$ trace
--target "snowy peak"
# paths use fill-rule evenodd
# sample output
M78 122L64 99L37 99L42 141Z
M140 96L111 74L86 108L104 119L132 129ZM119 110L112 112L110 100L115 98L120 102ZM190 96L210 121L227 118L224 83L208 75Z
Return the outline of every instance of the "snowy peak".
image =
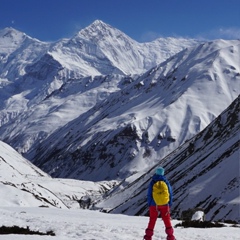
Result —
M72 42L90 55L91 57L96 56L98 60L106 59L110 61L106 65L112 65L118 71L111 71L111 73L117 73L121 72L124 74L140 74L162 62L171 56L184 49L185 48L193 46L200 43L198 41L190 39L171 39L171 41L164 39L159 39L152 42L144 43L139 43L128 36L119 30L101 21L97 20L92 24L79 32L76 36L71 39ZM105 62L100 66L105 68L106 64Z
M26 37L26 34L19 31L13 28L9 27L6 28L2 29L4 30L0 30L0 38L5 38L9 40L10 39L15 40L22 39L25 35Z
M1 54L6 53L8 54L12 52L18 48L23 42L26 39L27 35L13 28L6 28L2 30L0 30L0 61L1 59Z
M26 34L22 32L11 27L7 27L9 28L5 28L2 30L0 30L0 44L1 48L0 49L0 53L6 49L9 48L14 48L11 50L14 50L18 48L21 48L24 43L25 40L29 40L29 43L36 42L40 42L40 41L34 38L32 38Z
M98 19L99 20L95 20L90 26L103 28L110 27L110 28L112 27L108 24Z
M143 62L144 61L142 57L138 47L139 43L138 43L119 30L99 20L97 20L92 24L79 32L72 40L73 42L77 42L81 47L84 52L90 55L93 62L95 56L98 62L101 61L103 62L99 68L97 64L93 64L97 67L97 70L103 74L106 74L106 66L111 72L108 73L123 74L132 74L141 72L145 68ZM128 65L126 63L128 59Z
M117 29L116 29L109 25L99 20L96 20L90 25L79 32L78 35L79 37L83 37L90 40L94 42L97 42L101 40L105 40L109 37L114 38L117 36L121 35L127 37L124 33ZM128 39L130 39L129 36Z
M95 20L94 22L79 32L81 33L85 31L93 34L96 34L100 32L109 32L110 29L113 29L113 27L108 24L107 24L100 20Z

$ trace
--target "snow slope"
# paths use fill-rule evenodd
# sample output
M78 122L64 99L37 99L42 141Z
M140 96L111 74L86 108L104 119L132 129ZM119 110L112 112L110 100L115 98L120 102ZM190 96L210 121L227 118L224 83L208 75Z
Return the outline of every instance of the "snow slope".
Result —
M86 210L73 210L38 208L12 208L0 207L0 221L2 225L9 226L16 225L22 227L28 226L32 230L44 232L53 230L57 236L19 235L0 235L1 240L8 240L12 239L25 240L51 240L72 240L76 239L80 240L127 240L125 239L131 240L142 239L147 225L148 219L147 217L136 217L117 214L109 214ZM175 228L176 239L189 240L195 239L196 240L223 240L227 239L236 240L239 238L239 227L231 227L231 225L227 225L226 227L220 228L203 228L199 229L195 228ZM166 239L166 236L164 232L164 227L161 219L158 219L156 226L155 234L152 240L159 239ZM172 222L174 226L180 221L174 220Z
M100 196L114 186L116 182L101 182L97 183L91 182L86 182L70 179L54 179L39 169L30 162L25 159L8 145L0 141L0 196L1 194L0 202L0 206L9 207L37 207L41 206L50 207L56 207L65 209L68 208L79 208L79 204L75 201L79 199L83 196L88 195Z
M202 131L163 159L159 160L157 164L135 180L127 179L95 205L98 208L105 208L108 212L119 213L123 213L133 215L143 215L147 213L147 203L146 196L149 182L154 173L157 166L163 166L166 170L166 176L172 185L174 197L172 209L174 217L180 217L182 212L190 208L195 208L199 207L203 209L206 215L206 220L226 220L230 219L235 221L240 222L240 207L239 184L240 180L239 169L239 131L240 127L239 116L239 110L240 96L232 104L209 125Z

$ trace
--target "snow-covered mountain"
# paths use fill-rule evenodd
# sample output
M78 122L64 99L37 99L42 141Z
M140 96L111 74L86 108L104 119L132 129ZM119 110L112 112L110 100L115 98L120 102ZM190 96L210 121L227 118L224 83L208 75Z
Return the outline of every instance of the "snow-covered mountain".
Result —
M79 205L76 200L79 200L82 196L89 195L93 195L96 197L102 195L116 184L116 182L100 182L98 183L82 181L70 179L56 179L52 178L23 157L7 144L0 141L0 196L1 194L0 203L1 208L2 207L55 207L64 209L71 208L79 208Z
M101 201L95 206L99 208L103 208L107 211L115 213L122 213L132 215L144 215L148 212L146 196L149 182L154 173L157 166L164 166L166 169L166 175L170 182L173 188L174 198L174 203L172 207L172 212L174 217L180 217L181 212L190 208L202 207L205 211L207 220L225 220L229 219L240 222L239 206L240 202L239 187L240 178L239 171L239 143L240 145L239 134L240 125L239 118L239 111L240 97L238 97L231 105L208 126L201 132L163 159L158 161L156 165L133 182L127 179L123 182Z
M152 42L144 43L138 43L119 30L101 21L97 20L88 27L82 30L66 43L62 49L69 49L69 45L73 49L79 52L72 53L70 63L72 60L72 56L80 56L89 67L93 67L98 71L97 74L103 74L105 75L114 73L117 74L138 74L146 71L167 59L181 50L195 45L199 42L192 39L160 38ZM65 52L69 57L69 51L62 51L60 56L64 56L64 63L65 61Z
M127 74L135 74L142 73L165 60L169 57L186 48L196 45L199 41L192 39L170 38L160 38L152 42L144 43L138 43L119 30L99 20L97 20L89 26L79 32L70 39L62 39L56 42L48 43L37 40L13 28L6 28L0 31L0 78L9 78L12 82L22 76L34 78L40 80L45 80L50 78L49 74L53 71L59 72L56 77L63 79L66 78L74 78L82 76L103 75L116 73Z
M76 118L79 114L88 110L98 102L114 91L119 90L118 84L104 83L109 74L118 73L122 76L126 73L133 75L147 70L183 49L196 45L199 41L188 39L158 39L153 42L145 43L139 43L133 40L120 31L101 21L97 20L70 39L62 39L57 42L49 43L41 42L26 35L12 28L7 28L0 31L0 134L0 138L5 140L21 153L28 152L34 142L44 138L59 127ZM53 102L47 103L51 106L46 106L44 101L52 94L62 90L72 81L75 88L73 94ZM14 138L21 132L26 136L19 141ZM44 121L42 130L39 132L39 120ZM38 127L30 126L22 126L29 122ZM47 115L51 118L50 122L44 117ZM134 61L128 61L133 57ZM19 122L23 122L21 127ZM94 81L94 85L90 84ZM26 131L30 131L29 135Z
M61 103L63 96L67 96L68 102L62 105L45 117L42 113L40 121L35 118L36 123L25 123L16 136L4 140L14 144L24 141L26 135L30 136L32 131L49 118L58 114L62 119L65 112L77 111L74 119L50 135L41 142L37 142L25 156L54 177L66 177L97 181L117 178L123 179L135 173L144 171L189 139L202 130L236 99L240 91L239 81L240 77L239 60L239 41L224 41L223 40L208 43L183 51L137 78L123 77L118 75L108 76L104 78L91 78L69 81L61 91L55 92L38 106L41 113L45 109L49 110L52 103ZM75 106L81 103L85 105L93 105L83 112ZM88 94L95 99L97 93L101 101L89 101ZM83 92L77 90L82 88L83 83L88 85ZM40 112L29 112L31 117ZM51 125L55 123L51 119L47 121ZM23 115L23 119L28 119L27 115ZM106 92L109 87L113 92Z
M111 205L115 195L110 195L106 200L112 211L144 215L146 207L143 194L147 182L142 182L141 198L130 212L124 208L130 201L128 189L135 191L135 181L144 179L149 180L152 168L163 159L175 186L184 192L175 190L179 199L174 210L185 209L187 205L208 207L209 218L237 218L231 211L238 205L227 198L224 191L221 197L218 192L204 194L200 201L191 201L192 195L187 192L189 187L197 197L208 178L208 168L196 159L187 158L185 163L182 154L178 147L187 148L188 141L205 128L225 109L237 98L240 92L240 40L218 40L202 43L195 40L183 39L160 39L147 43L138 43L120 31L100 21L96 21L69 39L62 39L57 42L47 43L39 41L11 28L0 30L0 139L7 143L32 162L53 177L97 181L114 180L106 186L112 186L118 181L122 181L120 185L126 195ZM79 187L79 181L69 184L69 193L64 196L55 192L57 180L45 175L35 181L28 176L24 177L21 172L16 175L22 180L4 178L18 189L27 181L37 191L32 194L32 187L26 186L31 195L42 193L39 188L44 187L50 199L54 199L51 193L61 202L66 205L66 198L72 198L72 192L79 191L71 186ZM219 167L223 167L225 160L221 164L211 165L211 177L209 182L215 186L218 179ZM223 180L226 189L230 189L230 180L232 180L233 197L238 189L230 171ZM216 147L226 142L219 134L215 140L216 152L227 151L226 148ZM5 150L5 155L0 157L3 168L10 172L9 161L5 159L9 152ZM230 211L219 211L219 197L230 205L223 204L222 208ZM178 161L178 155L169 155L174 157L164 158L172 152L178 152L182 161ZM187 168L188 164L193 164L193 159L199 167ZM2 191L7 192L10 185L3 184ZM203 138L196 144L202 149L202 143L207 140ZM106 188L105 183L97 185L97 189ZM210 150L202 151L201 155L212 154ZM90 188L97 192L92 181ZM58 188L68 192L61 184ZM34 206L39 204L38 200L34 200ZM99 207L106 206L103 201ZM208 206L213 206L215 213ZM186 200L181 203L183 195ZM194 169L190 174L186 171ZM23 204L28 205L32 200Z

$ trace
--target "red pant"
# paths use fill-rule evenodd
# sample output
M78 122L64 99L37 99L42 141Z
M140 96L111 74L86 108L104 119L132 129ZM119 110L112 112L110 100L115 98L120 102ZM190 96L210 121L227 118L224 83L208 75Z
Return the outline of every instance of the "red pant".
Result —
M164 206L150 206L149 209L149 214L150 216L148 225L148 229L153 230L154 230L155 224L159 214L160 212L161 216L161 217L164 223L166 228L170 228L172 227L170 217L170 209L168 205Z

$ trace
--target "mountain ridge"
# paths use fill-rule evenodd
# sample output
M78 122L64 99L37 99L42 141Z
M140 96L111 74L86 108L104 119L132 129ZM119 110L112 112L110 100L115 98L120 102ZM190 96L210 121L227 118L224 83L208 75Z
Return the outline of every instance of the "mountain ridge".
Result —
M186 63L185 57L192 54L195 50L179 53L179 56L160 65L136 79L130 79L123 89L112 93L87 111L57 131L38 147L37 154L34 158L34 163L43 167L42 162L44 162L44 170L51 173L56 177L78 177L78 174L82 178L100 180L120 175L124 178L126 173L129 174L140 171L139 166L143 169L170 152L203 129L221 113L237 96L238 83L235 78L239 70L236 61L230 54L231 58L226 54L231 47L224 48L224 57L228 62L219 69L219 62L223 61L222 56L219 60L220 54L214 54L207 58L203 57L202 63L197 59L197 67L191 57ZM72 172L70 167L65 174L64 168L53 172L49 169L55 169L59 161L59 156L67 162L69 166L75 166ZM108 170L105 175L99 172L95 166L97 158ZM119 78L118 86L122 86L126 79ZM208 63L212 66L203 71L201 67ZM212 47L213 43L209 43L201 50L205 52L207 47ZM126 159L120 160L119 152L123 152ZM113 81L114 77L109 76L106 82ZM92 173L92 169L96 169L95 175ZM129 172L132 165L137 165ZM200 69L199 74L196 73L196 69ZM53 159L47 162L43 159ZM77 163L80 169L75 169ZM46 146L52 145L51 150ZM86 165L80 161L87 162ZM176 63L179 65L177 70ZM190 70L188 65L192 66Z
M12 28L6 28L1 31L18 32L17 36L22 35L34 42L35 45L38 44L46 45L46 48L40 55L47 53L47 49L56 59L58 61L65 66L72 75L74 68L70 67L75 64L75 68L80 72L80 76L92 75L109 74L113 73L130 74L140 73L163 61L171 55L183 49L183 48L192 46L198 43L198 41L193 39L179 39L175 39L172 43L166 42L161 46L161 43L157 42L141 44L132 39L119 30L99 20L97 20L80 31L71 38L69 39L61 39L55 42L48 43L41 42L38 40L30 37L26 34ZM93 30L97 30L97 36L105 36L108 45L106 47L104 41L99 41L99 43L92 40L96 34ZM125 65L122 60L127 58L132 61L129 66ZM126 55L129 58L124 57L125 51L131 51L131 54ZM153 50L153 48L159 48L160 54ZM85 59L89 64L93 64L90 68L86 64ZM110 66L110 71L106 69L106 63L109 68ZM23 75L23 70L19 71L20 75ZM39 58L34 58L32 64ZM79 63L81 63L83 67L78 67ZM74 51L70 48L75 46ZM132 54L136 56L133 59ZM117 44L119 40L121 44ZM134 48L134 52L130 50ZM94 54L98 58L96 60ZM25 65L22 66L21 69L25 67ZM173 50L169 51L174 46ZM146 60L142 57L145 56ZM124 48L121 50L118 48ZM161 48L164 48L162 52Z

